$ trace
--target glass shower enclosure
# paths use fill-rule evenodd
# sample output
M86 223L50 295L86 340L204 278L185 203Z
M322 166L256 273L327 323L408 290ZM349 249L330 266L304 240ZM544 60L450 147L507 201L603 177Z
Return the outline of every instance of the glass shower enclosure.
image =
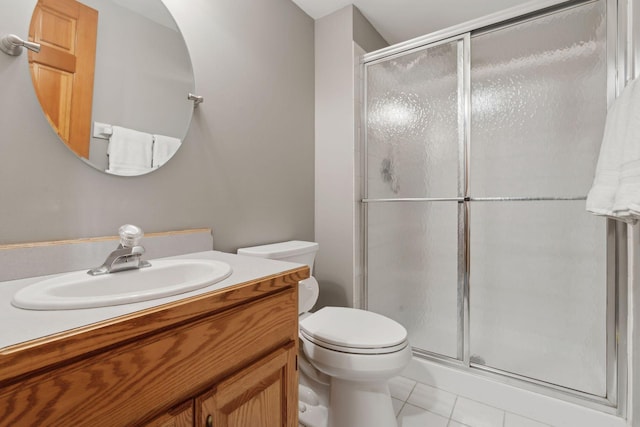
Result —
M593 180L608 104L615 98L617 58L617 3L611 0L567 3L547 10L405 48L364 59L364 272L364 303L366 308L397 320L407 328L415 354L556 393L614 408L617 404L618 375L616 330L621 313L618 307L624 230L612 221L586 213L584 200Z

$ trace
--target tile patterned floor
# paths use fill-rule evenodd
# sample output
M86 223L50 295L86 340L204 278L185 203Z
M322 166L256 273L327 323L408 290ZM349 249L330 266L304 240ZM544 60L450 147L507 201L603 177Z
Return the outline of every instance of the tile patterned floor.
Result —
M553 427L546 424L465 398L415 381L408 378L399 376L392 379L390 383L390 389L399 427Z

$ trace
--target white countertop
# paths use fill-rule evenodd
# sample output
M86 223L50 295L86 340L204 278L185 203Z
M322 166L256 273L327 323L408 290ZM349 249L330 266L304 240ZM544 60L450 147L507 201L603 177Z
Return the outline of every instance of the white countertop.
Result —
M233 272L229 277L210 286L178 295L130 304L87 309L61 310L26 310L15 307L10 303L14 293L20 289L46 278L58 276L65 273L0 282L0 349L13 345L125 315L138 311L221 289L238 284L287 271L301 266L301 264L243 256L215 251L206 251L171 257L165 259L210 259L223 261L231 265Z

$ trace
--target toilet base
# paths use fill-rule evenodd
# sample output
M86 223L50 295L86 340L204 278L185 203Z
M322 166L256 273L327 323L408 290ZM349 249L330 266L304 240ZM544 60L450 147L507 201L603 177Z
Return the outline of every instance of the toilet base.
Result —
M327 427L328 421L328 410L325 406L308 404L303 402L299 402L299 427Z
M341 380L337 378L332 378L330 389L329 427L393 427L397 424L387 381L358 382Z
M388 375L379 376L373 380L348 379L326 375L320 372L309 362L305 353L301 352L299 356L299 364L300 402L306 405L300 410L309 411L305 414L299 412L301 425L307 427L397 427L397 423L388 384L388 376L396 375L407 363L403 363L395 371ZM402 354L394 356L408 359L411 355L409 347Z
M354 382L332 378L329 395L325 395L325 386L310 381L301 371L299 413L300 427L393 427L397 426L388 386L386 382ZM329 398L333 404L328 406Z
M313 369L302 353L299 358L300 367L299 376L299 427L328 427L329 385L318 382L318 374L309 371Z

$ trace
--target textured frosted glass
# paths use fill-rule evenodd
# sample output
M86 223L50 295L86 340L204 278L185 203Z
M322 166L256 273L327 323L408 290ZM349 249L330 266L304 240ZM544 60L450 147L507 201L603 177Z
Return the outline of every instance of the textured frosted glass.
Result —
M368 271L368 308L396 320L407 328L411 345L416 348L456 358L457 347L457 204L453 202L437 202L433 203L397 203L369 204L368 209Z
M470 189L473 196L584 196L590 188L603 132L606 109L606 49L605 1L599 1L521 23L475 37L471 41L471 86L472 90L471 173Z
M458 42L452 42L367 66L367 174L369 198L415 197L455 197L457 193L458 147Z
M606 256L605 248L606 220L586 213L583 200L558 202L478 202L471 205L470 238L471 265L470 269L471 339L472 361L510 372L594 394L604 396L606 391Z

